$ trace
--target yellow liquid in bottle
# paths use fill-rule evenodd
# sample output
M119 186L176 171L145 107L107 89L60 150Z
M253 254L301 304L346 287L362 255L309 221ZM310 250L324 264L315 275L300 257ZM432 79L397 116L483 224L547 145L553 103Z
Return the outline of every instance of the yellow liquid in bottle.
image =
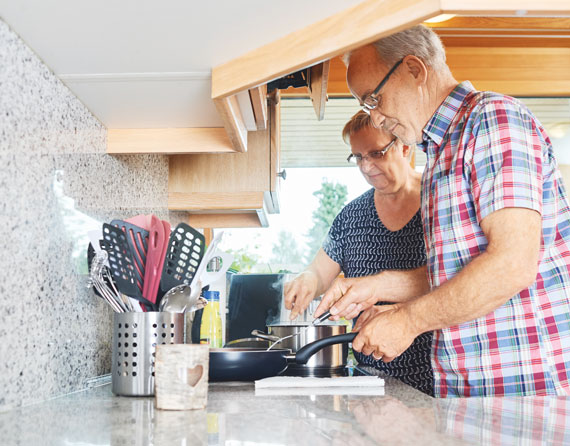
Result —
M202 316L202 320L200 328L200 344L208 344L213 348L222 348L222 328L219 304L219 292L207 292L204 296L208 299L208 303L204 309Z

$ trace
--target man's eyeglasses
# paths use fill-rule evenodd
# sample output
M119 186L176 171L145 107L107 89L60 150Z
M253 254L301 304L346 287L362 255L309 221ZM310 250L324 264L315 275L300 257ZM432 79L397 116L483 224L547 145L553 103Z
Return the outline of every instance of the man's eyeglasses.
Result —
M371 152L363 156L359 154L350 154L347 159L348 162L354 164L361 165L364 160L369 160L372 162L382 159L389 149L394 145L397 140L396 136L392 141L381 150Z
M378 107L379 103L377 96L382 87L386 84L390 77L394 72L397 68L403 62L403 58L393 66L387 74L381 81L371 94L366 95L362 100L363 105L362 108L366 113L370 114L370 112Z

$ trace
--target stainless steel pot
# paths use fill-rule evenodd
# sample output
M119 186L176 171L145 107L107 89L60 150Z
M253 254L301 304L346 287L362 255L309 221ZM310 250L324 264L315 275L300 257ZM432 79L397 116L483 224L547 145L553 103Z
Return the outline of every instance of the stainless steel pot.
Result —
M280 338L300 333L296 335L283 340L276 348L282 348L291 349L292 352L296 352L306 345L315 341L325 338L346 333L346 325L320 325L316 326L298 325L286 324L288 325L268 325L268 335L256 331L255 335L261 338L269 340L273 342ZM304 368L329 368L333 369L346 366L348 354L348 344L334 344L321 350L312 356L307 363L298 366Z

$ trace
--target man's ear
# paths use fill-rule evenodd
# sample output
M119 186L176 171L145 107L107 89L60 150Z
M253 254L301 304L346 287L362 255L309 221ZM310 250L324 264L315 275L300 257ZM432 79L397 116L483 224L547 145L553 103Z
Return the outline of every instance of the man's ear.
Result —
M417 57L412 55L407 55L404 59L403 63L405 70L413 76L416 82L423 83L427 82L427 67L422 60Z
M409 159L411 153L413 149L412 146L404 145L403 146L403 152L402 152L404 157Z

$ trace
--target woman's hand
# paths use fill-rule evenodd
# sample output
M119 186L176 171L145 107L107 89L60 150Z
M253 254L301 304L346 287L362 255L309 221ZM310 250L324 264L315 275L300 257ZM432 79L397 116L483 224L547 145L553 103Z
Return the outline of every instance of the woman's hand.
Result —
M316 310L314 316L317 317L326 311L330 309L332 315L331 320L338 320L341 316L348 320L354 318L361 312L369 308L378 302L377 289L378 276L368 276L357 278L337 278L323 296L321 303Z
M315 298L318 287L318 277L314 272L307 270L298 275L293 281L284 284L284 300L285 308L291 310L290 319L293 320L301 313L306 310L310 302Z

